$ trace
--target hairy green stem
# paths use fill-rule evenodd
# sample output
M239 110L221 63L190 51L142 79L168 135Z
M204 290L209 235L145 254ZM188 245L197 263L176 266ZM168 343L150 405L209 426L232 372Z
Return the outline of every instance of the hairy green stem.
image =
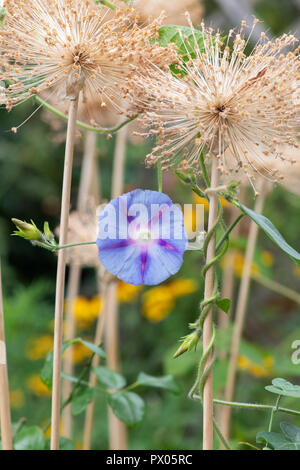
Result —
M222 443L226 450L232 450L230 445L226 438L225 437L222 433L217 423L215 418L213 418L213 424L215 432L221 443Z
M228 238L230 234L235 227L244 216L244 214L240 214L232 224L226 231L222 237L217 244L216 249L216 251L218 251L222 245Z
M162 177L162 168L161 159L159 158L157 162L157 171L158 187L158 191L161 192L162 192L163 188Z
M274 410L274 405L256 404L251 403L233 402L229 402L224 400L218 399L214 399L214 403L226 406L242 408L249 409ZM300 416L300 411L295 410L282 407L278 407L276 411L286 413L288 414ZM202 400L200 395L194 395L194 399Z

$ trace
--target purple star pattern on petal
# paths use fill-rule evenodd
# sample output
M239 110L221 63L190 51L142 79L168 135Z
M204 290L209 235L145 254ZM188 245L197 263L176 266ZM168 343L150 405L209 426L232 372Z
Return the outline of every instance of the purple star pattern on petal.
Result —
M188 240L183 221L183 215L181 209L172 203L171 199L165 194L154 191L137 189L112 200L105 208L99 218L99 228L97 242L99 253L99 260L107 270L125 282L136 285L157 285L180 270L183 260L183 254L187 247Z

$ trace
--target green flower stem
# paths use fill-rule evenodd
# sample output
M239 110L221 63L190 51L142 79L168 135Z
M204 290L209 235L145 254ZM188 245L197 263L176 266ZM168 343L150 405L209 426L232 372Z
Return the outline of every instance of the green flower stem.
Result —
M161 159L159 158L157 162L157 169L158 187L158 191L161 192L162 192L163 188L162 177L162 170Z
M230 445L226 438L223 435L217 423L215 418L213 418L213 424L215 432L219 439L221 443L222 443L226 450L232 450Z
M37 246L44 248L53 252L55 252L64 249L80 246L95 245L96 243L96 241L86 242L82 242L70 244L60 245L53 245L49 243L38 242L34 242L34 240L32 243Z
M94 127L77 120L76 123L77 127L81 128L85 130L92 131L100 134L111 133L115 133L119 131L119 130L138 117L138 115L135 115L134 117L127 120L122 123L116 127L114 128L100 128ZM66 121L68 121L68 116L49 104L41 98L39 96L35 95L35 101L54 114L60 118Z
M223 400L218 399L214 399L214 403L217 404L226 406L250 409L272 410L274 409L274 405L256 404L249 403L235 402L231 402ZM300 416L300 411L299 411L278 406L277 411L280 412L298 416ZM201 396L197 395L194 395L194 399L196 399L201 400Z
M240 214L232 224L226 231L222 237L217 244L216 249L216 251L218 251L226 240L228 239L230 234L235 227L244 216L244 214ZM299 297L300 299L300 296Z
M201 152L200 157L200 163L203 176L207 189L210 188L210 179L207 170L206 165L205 163L203 154Z
M270 420L268 430L268 432L271 432L272 430L273 421L275 413L278 411L279 402L281 398L281 395L278 395L275 405L271 411Z

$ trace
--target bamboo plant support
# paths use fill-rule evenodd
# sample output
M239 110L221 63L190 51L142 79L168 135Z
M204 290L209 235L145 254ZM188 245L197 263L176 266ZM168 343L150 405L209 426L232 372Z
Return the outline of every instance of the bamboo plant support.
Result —
M60 409L61 409L60 397L61 393L61 370L62 366L61 362L62 352L63 324L64 296L66 266L65 259L65 250L59 250L58 255L56 286L55 312L54 327L54 345L53 368L52 402L51 421L51 450L59 450L59 444ZM60 229L59 244L62 245L66 244L67 240L68 222L70 206L71 184L74 148L79 92L76 95L70 102L65 153L62 196L61 206Z
M9 385L8 379L8 375L6 355L6 344L5 337L4 320L3 297L2 291L1 268L1 260L0 263L0 423L2 446L3 450L13 450L12 434L12 430L10 410Z
M96 132L88 131L86 133L79 188L78 196L77 209L79 213L84 213L87 205L93 181L95 166L97 136ZM76 327L74 313L74 303L79 294L81 272L82 268L80 264L75 261L70 264L68 280L68 289L66 301L65 336L65 341L73 339L76 335ZM63 433L65 437L72 439L72 419L71 404L63 409L62 422ZM72 345L66 350L63 368L66 375L73 376L74 368L73 358L74 346ZM64 380L62 394L64 401L68 398L72 390L72 384L69 380Z
M248 296L251 279L251 271L255 249L258 233L258 225L252 220L250 224L248 241L243 268L237 303L234 321L234 328L232 338L229 363L226 385L224 397L225 401L232 401L234 397L234 392L236 380L237 368L237 364L246 313ZM221 417L220 422L221 426L221 430L225 438L229 439L230 434L231 414L231 407L224 407L221 413ZM261 182L261 194L258 198L255 205L254 211L260 214L263 210L266 194L264 182Z

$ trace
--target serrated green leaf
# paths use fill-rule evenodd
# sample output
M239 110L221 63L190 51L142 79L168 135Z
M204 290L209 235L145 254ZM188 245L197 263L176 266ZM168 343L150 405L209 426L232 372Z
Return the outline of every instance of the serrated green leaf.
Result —
M272 385L268 386L265 387L266 390L272 393L279 395L287 396L296 398L300 398L300 386L292 384L284 379L280 378L275 378L277 379L272 380Z
M181 391L180 390L177 384L172 376L170 375L158 377L152 376L147 374L143 372L142 372L138 375L137 382L141 385L152 387L159 388L167 390L173 393L177 394Z
M139 423L143 419L145 411L145 404L140 396L132 392L121 392L108 395L108 403L112 410L115 415L123 422L129 426L133 426Z
M43 432L39 427L35 426L31 426L29 427L25 427L20 430L17 434L14 440L14 450L44 450L45 446L45 440Z
M295 249L290 246L269 219L262 215L255 212L242 204L239 203L238 205L242 211L244 213L250 217L266 234L270 239L286 253L300 266L300 254Z
M72 401L72 413L75 417L76 416L80 414L85 410L89 403L93 400L94 396L94 391L93 387L85 386L78 389Z
M99 367L94 367L93 370L96 376L99 383L103 386L107 388L114 389L119 389L123 388L126 384L126 379L120 374L106 367L102 366L97 366Z
M225 299L220 299L216 301L216 303L217 307L223 311L223 312L228 313L230 308L231 303L230 299L224 298Z

